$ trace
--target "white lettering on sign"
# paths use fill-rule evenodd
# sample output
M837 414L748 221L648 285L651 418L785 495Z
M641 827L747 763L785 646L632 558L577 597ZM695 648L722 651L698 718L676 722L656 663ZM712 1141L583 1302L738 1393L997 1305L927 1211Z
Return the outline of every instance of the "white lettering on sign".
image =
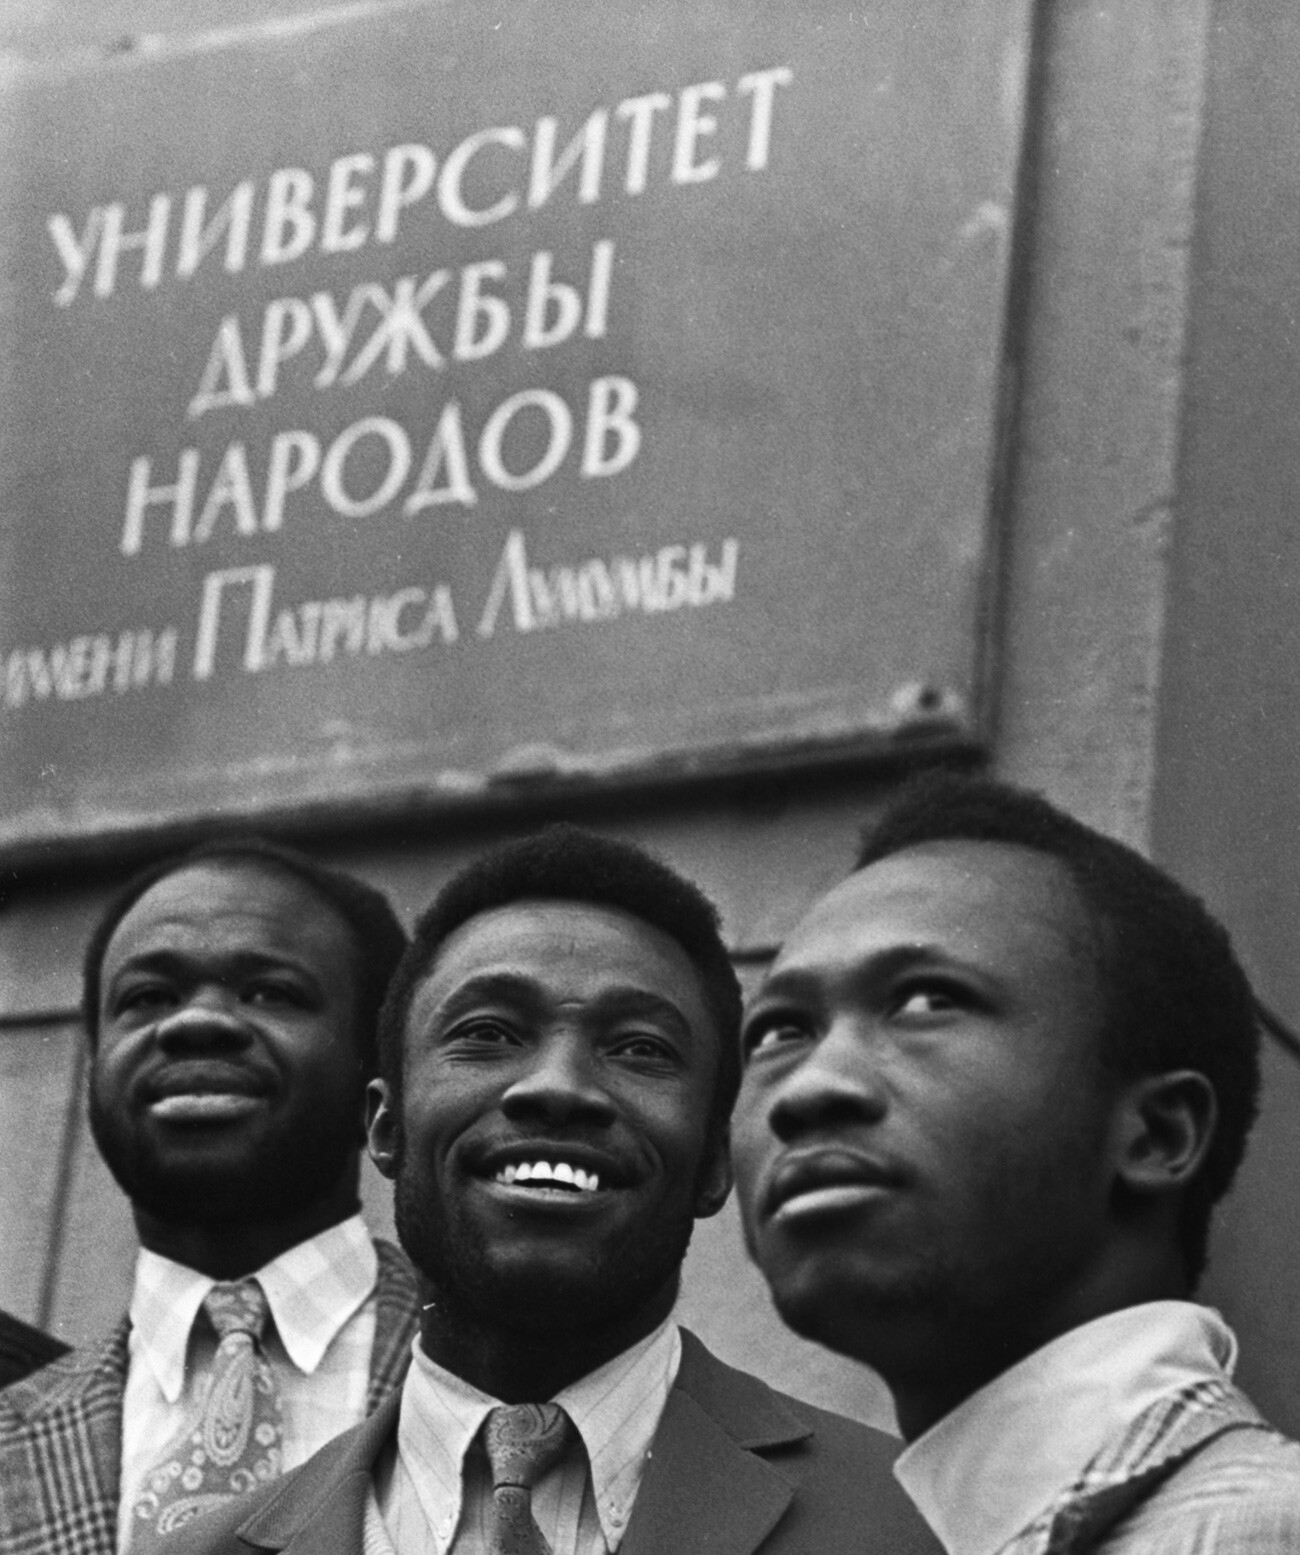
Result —
M68 307L85 293L102 302L130 283L152 292L169 277L187 282L215 255L227 274L243 273L251 260L262 267L290 265L316 252L326 255L357 253L370 245L395 243L405 220L440 218L453 227L477 230L542 208L562 197L590 206L606 198L611 188L634 198L647 191L655 166L656 132L662 127L666 141L665 169L669 188L708 183L726 171L723 133L731 121L745 148L741 172L759 173L770 165L778 89L793 85L793 71L784 65L747 72L733 84L715 80L649 92L592 110L580 124L564 129L556 116L544 113L530 127L491 124L465 136L442 154L421 142L402 142L379 150L357 149L335 158L320 176L301 166L276 167L261 182L244 178L218 197L205 185L193 185L178 199L166 192L153 193L133 210L121 199L93 205L78 219L62 211L49 214L46 225L60 275L51 296L58 307Z
M481 638L492 638L504 618L521 634L566 623L608 621L630 611L651 614L728 602L734 598L740 545L734 537L723 540L718 561L711 561L705 543L665 546L655 553L638 557L593 558L579 564L541 568L529 562L523 530L511 530L494 574L476 631Z
M264 563L209 571L201 585L190 673L194 681L209 682L229 667L248 674L451 647L461 640L450 584L406 585L395 590L286 603L276 595L276 566ZM739 544L733 537L720 541L715 555L707 542L667 545L644 555L588 559L579 563L540 566L529 556L523 531L515 528L506 538L474 636L489 640L505 628L523 634L565 625L606 622L631 613L654 615L732 602L736 592ZM81 634L54 645L15 647L4 656L0 706L11 711L56 700L71 701L174 684L181 637L174 626ZM287 469L301 454L297 449L284 461Z
M437 505L473 506L479 501L475 480L511 493L534 489L559 472L576 444L578 473L582 479L610 479L628 468L640 452L643 431L636 417L640 397L634 381L621 375L603 375L590 381L585 402L573 408L558 392L545 388L525 389L509 396L487 414L476 440L467 441L459 401L449 401L441 408L412 486L405 490L415 464L416 444L402 423L385 416L365 416L342 430L326 447L310 430L285 430L272 438L264 473L252 471L243 441L228 443L212 475L203 472L199 448L182 449L174 471L158 469L147 455L131 460L119 552L128 558L143 554L151 516L172 549L207 543L220 531L250 537L282 530L291 496L317 490L326 509L350 520L371 518L393 505L406 490L401 510L408 517ZM541 449L528 464L506 450L514 429L529 425L541 438ZM354 453L364 442L381 467L365 490L352 470Z
M267 564L212 572L204 579L192 670L194 680L210 680L216 668L219 644L233 635L239 647L242 670L254 674L282 666L296 667L328 663L342 654L353 656L411 652L434 644L453 645L459 636L451 591L444 583L430 588L407 586L390 595L356 596L304 602L293 606L278 605L274 598L275 568Z
M246 261L254 198L254 184L247 180L238 184L205 225L208 190L205 186L193 186L187 193L184 205L176 269L178 278L185 278L194 274L202 260L215 248L224 233L226 239L223 266L228 273L237 273L243 270Z
M369 281L353 287L342 306L331 293L321 291L306 299L282 297L265 304L260 329L248 337L258 343L249 351L238 315L222 318L186 414L190 420L215 410L249 406L273 396L281 385L281 368L305 354L305 373L316 389L355 384L379 364L390 378L418 363L439 372L449 359L476 362L498 353L516 332L520 350L552 349L580 333L589 341L606 337L615 254L612 240L595 241L584 281L558 278L552 251L535 252L528 266L526 282L499 260L476 261L455 272L440 268L424 277L400 276L390 287ZM440 337L436 337L427 310L454 280ZM367 332L350 362L346 359L364 324Z
M109 690L118 694L173 682L178 634L170 627L157 631L147 628L81 635L51 647L27 647L9 651L4 664L4 706L16 710L30 701L75 700L98 696Z

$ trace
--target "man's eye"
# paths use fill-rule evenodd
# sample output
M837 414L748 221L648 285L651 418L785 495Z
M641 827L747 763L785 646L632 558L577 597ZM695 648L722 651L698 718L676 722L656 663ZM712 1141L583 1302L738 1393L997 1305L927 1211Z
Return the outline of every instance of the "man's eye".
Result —
M515 1039L515 1034L509 1026L500 1020L480 1017L464 1021L455 1026L447 1035L448 1041L491 1046L512 1043Z
M805 1027L791 1020L775 1019L752 1023L744 1032L743 1044L747 1056L775 1052L807 1040L808 1033Z
M168 985L150 983L131 986L120 990L111 1001L111 1013L115 1015L126 1014L145 1014L174 1007L178 1001L174 992Z
M963 1007L964 1002L956 991L944 986L929 984L900 991L894 1005L894 1014L901 1016L930 1016L948 1013Z
M648 1033L633 1033L618 1038L611 1044L610 1051L617 1056L645 1060L661 1060L670 1059L675 1056L675 1050L664 1038Z
M243 997L246 1003L266 1007L303 1007L307 1001L306 993L294 984L277 981L259 981L249 986L244 992Z

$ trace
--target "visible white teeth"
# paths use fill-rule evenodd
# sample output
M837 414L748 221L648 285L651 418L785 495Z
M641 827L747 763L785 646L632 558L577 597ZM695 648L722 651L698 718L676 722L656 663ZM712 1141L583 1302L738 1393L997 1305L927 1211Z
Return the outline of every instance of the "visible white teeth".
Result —
M563 1162L552 1163L544 1159L531 1162L511 1163L497 1170L494 1181L506 1185L531 1182L561 1182L584 1192L596 1192L600 1186L600 1174Z

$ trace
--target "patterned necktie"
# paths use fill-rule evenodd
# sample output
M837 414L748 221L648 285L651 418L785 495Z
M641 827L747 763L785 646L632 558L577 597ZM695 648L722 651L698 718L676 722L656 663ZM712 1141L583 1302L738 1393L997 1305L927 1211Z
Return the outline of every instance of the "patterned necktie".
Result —
M201 1305L219 1339L209 1371L200 1380L194 1412L161 1461L147 1473L133 1509L129 1544L133 1555L165 1546L166 1536L194 1517L281 1473L283 1431L279 1391L260 1342L268 1314L266 1296L255 1279L215 1284Z
M493 1496L488 1545L489 1555L550 1555L550 1548L532 1516L531 1488L562 1455L574 1429L562 1406L549 1403L541 1405L527 1404L497 1407L488 1414L483 1433L493 1481Z

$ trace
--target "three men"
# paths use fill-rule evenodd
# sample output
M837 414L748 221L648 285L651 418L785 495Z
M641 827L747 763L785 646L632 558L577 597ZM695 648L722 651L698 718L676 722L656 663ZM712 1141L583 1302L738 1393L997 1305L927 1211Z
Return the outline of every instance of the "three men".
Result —
M65 1356L0 1394L0 1547L27 1555L144 1555L172 1524L304 1458L377 1405L404 1373L416 1319L415 1277L397 1250L370 1241L357 1210L365 1083L373 1073L378 1008L407 939L382 894L286 848L251 840L202 847L137 875L108 909L88 946L83 971L84 1014L91 1047L90 1120L97 1146L131 1203L141 1244L129 1314L103 1343ZM249 1393L256 1395L256 1418L239 1414Z
M736 1156L749 1245L791 1327L879 1370L891 1388L908 1447L896 1472L952 1555L1294 1550L1300 1547L1300 1447L1273 1433L1229 1379L1236 1343L1218 1315L1189 1300L1203 1265L1210 1209L1231 1183L1254 1114L1259 1074L1251 992L1222 931L1195 900L1142 858L1030 796L994 783L939 777L900 798L868 837L856 873L814 906L781 950L745 1021L746 1072L736 1124Z
M689 884L639 850L560 827L491 853L449 882L420 922L384 1008L379 1080L371 1091L370 1154L394 1183L398 1230L425 1287L420 1342L400 1397L279 1484L179 1532L174 1555L271 1549L325 1555L554 1551L554 1555L691 1550L779 1552L930 1549L927 1533L889 1477L893 1446L876 1432L792 1401L718 1361L670 1319L693 1221L718 1211L730 1188L726 1125L738 1080L739 992L710 906Z

